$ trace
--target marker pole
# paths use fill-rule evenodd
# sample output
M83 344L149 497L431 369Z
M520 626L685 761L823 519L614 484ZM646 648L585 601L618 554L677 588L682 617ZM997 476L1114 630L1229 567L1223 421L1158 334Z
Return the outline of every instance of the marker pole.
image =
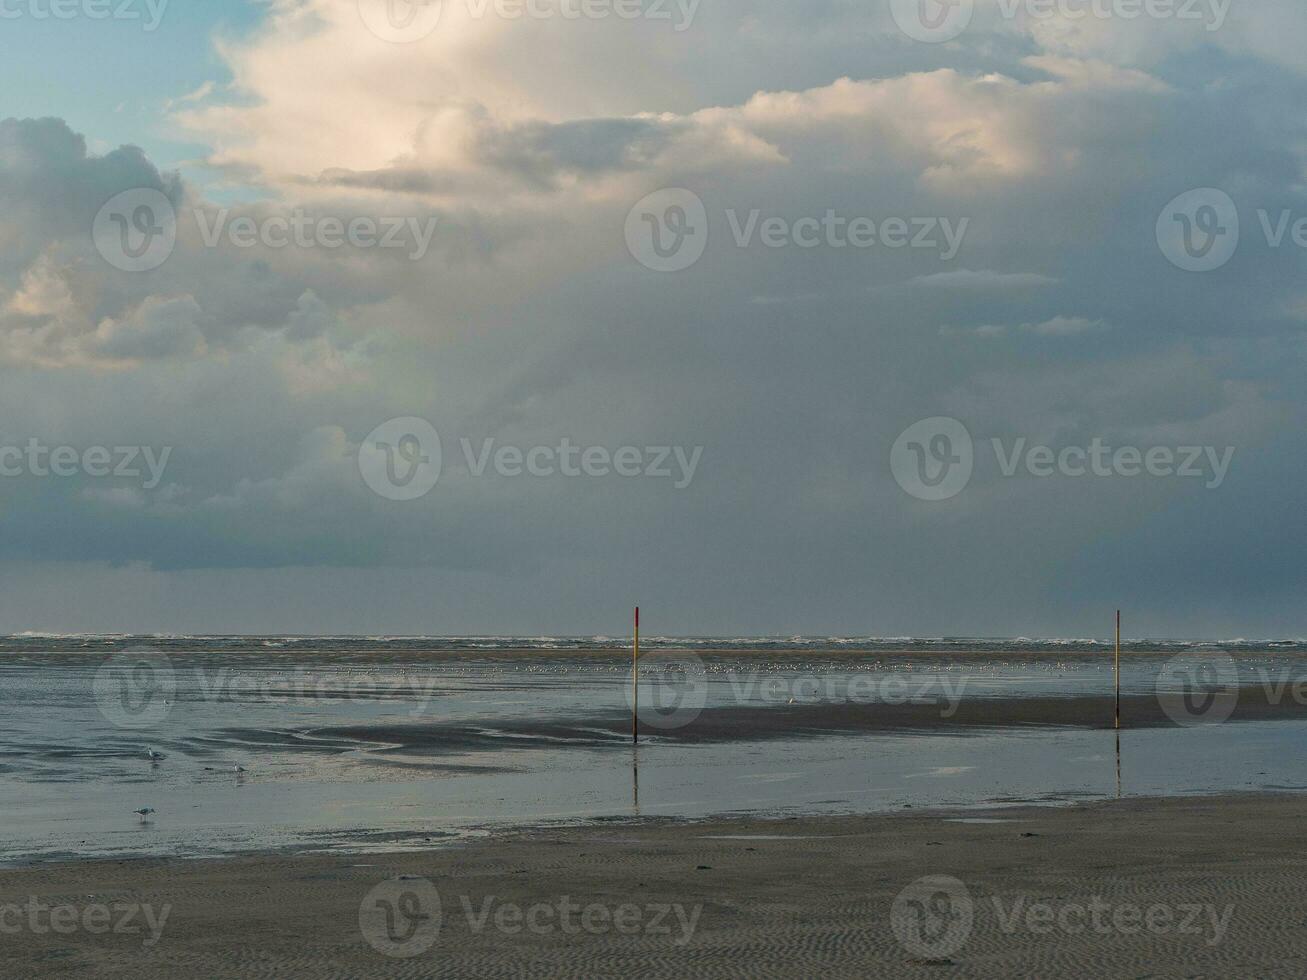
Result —
M633 744L638 744L638 666L639 644L639 607L637 605L634 615L634 635L632 681L632 704L633 708L632 721L632 738Z
M1119 731L1120 726L1120 646L1121 614L1119 609L1116 614L1115 671L1115 729Z

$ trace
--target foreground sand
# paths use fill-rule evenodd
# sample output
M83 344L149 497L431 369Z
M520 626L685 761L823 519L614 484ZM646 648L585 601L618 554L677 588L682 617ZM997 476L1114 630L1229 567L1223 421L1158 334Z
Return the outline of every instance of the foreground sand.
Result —
M1247 797L1120 801L1076 807L822 818L656 822L522 832L414 855L261 857L191 862L148 860L43 865L0 872L0 977L203 977L640 976L1301 976L1307 973L1307 859L1301 848L1307 796ZM896 908L900 932L930 948L906 948L891 926L896 896L916 879L940 874L962 882L966 897L908 892ZM425 877L439 894L439 931L415 879L373 889L398 874ZM147 904L155 921L170 906L158 943L143 949L150 932L144 912L124 923L122 907ZM110 922L136 933L88 931L85 909L108 906ZM59 933L29 910L37 907L72 907ZM958 816L1004 818L1000 823L956 823ZM384 911L396 916L385 933Z

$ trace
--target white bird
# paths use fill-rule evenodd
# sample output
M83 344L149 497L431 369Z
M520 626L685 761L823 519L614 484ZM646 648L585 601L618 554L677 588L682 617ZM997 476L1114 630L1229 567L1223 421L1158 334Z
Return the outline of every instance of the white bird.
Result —
M246 769L238 764L234 764L232 770L233 772L238 774L246 772Z
M152 747L147 747L147 756L153 761L161 760L165 758L164 754L160 753Z
M149 816L156 812L153 807L144 807L133 812L140 816L142 822L147 822Z

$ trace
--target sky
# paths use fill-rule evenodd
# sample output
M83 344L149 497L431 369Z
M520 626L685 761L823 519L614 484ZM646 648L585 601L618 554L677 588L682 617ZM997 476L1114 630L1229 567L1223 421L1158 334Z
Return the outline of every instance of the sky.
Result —
M252 2L5 0L0 21L0 631L624 635L637 601L652 634L1105 637L1120 606L1127 636L1304 637L1307 259L1307 8L1290 0L757 0L260 0Z

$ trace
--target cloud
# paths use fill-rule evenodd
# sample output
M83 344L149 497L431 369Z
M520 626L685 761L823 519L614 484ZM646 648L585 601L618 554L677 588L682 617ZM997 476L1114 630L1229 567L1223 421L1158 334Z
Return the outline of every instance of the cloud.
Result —
M908 284L921 287L956 290L999 289L1016 289L1023 290L1056 285L1058 279L1034 273L1002 273L990 270L957 269L914 277Z
M122 147L101 156L89 155L85 138L73 132L61 119L0 119L0 200L5 208L0 220L0 242L5 246L0 255L0 269L11 273L29 266L52 242L64 236L84 233L88 216L94 216L103 203L125 186L158 189L176 202L180 197L180 182L175 175L162 174L137 147Z
M1177 193L1198 186L1225 186L1245 207L1303 208L1301 81L1257 17L1196 35L1182 27L1086 23L1081 31L995 21L982 8L975 29L951 46L911 44L878 5L703 6L685 38L658 24L480 21L448 3L439 30L413 46L378 43L360 24L353 0L296 0L267 5L268 19L246 37L222 39L218 51L230 76L172 102L173 135L205 143L207 163L182 179L132 147L97 153L55 119L0 122L0 413L8 442L174 446L168 474L158 491L125 480L0 480L0 561L25 570L5 579L19 597L53 560L94 596L144 603L141 590L184 596L196 619L232 627L283 621L308 631L367 621L369 629L597 628L633 592L649 598L673 631L1035 632L1085 629L1089 607L1127 590L1152 621L1204 632L1202 599L1218 600L1225 587L1185 571L1204 565L1210 542L1192 527L1248 529L1221 539L1227 563L1268 592L1303 584L1294 536L1302 486L1301 318L1294 312L1305 257L1291 249L1268 252L1250 235L1226 269L1204 277L1180 273L1160 254L1156 215ZM1056 444L1113 440L1238 446L1237 463L1219 494L1165 482L1074 484L1001 479L983 465L954 503L928 508L900 491L885 463L895 439L909 424L948 414L965 422L980 446L998 435ZM696 481L683 492L656 481L474 476L461 445L704 446ZM955 261L933 249L769 247L735 243L727 213L789 223L833 212L844 219L947 219L968 228ZM206 243L199 218L258 226L297 215L438 220L428 251ZM160 188L178 210L178 245L159 269L135 275L111 268L95 251L88 229L99 206L134 185ZM405 505L373 495L362 481L354 454L368 432L399 416L426 417L442 433L441 480L428 496ZM633 205L652 191L674 186L702 199L708 222L704 255L690 269L663 275L640 264L626 248L624 225ZM226 596L260 613L233 624ZM1191 528L1159 544L1143 527ZM1154 553L1165 553L1175 569L1157 575ZM959 329L1000 343L959 343Z
M198 324L202 312L192 296L168 299L151 296L125 318L117 319L109 317L100 322L91 340L91 349L111 359L137 360L184 356L202 353L205 347L203 334Z
M1058 315L1047 320L1010 326L1001 324L987 324L970 327L942 327L941 334L948 336L963 336L972 335L983 338L997 338L1019 333L1048 337L1070 337L1110 329L1105 320L1076 316Z
M350 325L350 310L394 292L393 279L417 274L411 262L394 261L395 248L341 257L327 247L242 248L220 235L207 242L208 228L229 228L233 222L287 221L297 213L294 204L259 202L223 207L206 201L175 174L161 173L138 148L124 147L96 157L87 150L85 141L59 120L3 120L0 131L0 240L13 245L0 256L0 364L118 371L147 361L221 358L275 335L283 345L314 345L318 362L332 360L334 351L352 351L356 367L366 355ZM90 234L95 215L119 192L143 188L162 191L175 209L178 244L161 266L144 274L119 273L97 250ZM345 225L360 214L375 222L384 216L364 202L337 205L326 217ZM305 357L290 359L299 384L304 382Z
M1124 68L1094 59L1060 57L1055 55L1040 55L1027 57L1023 63L1052 75L1066 83L1082 89L1101 92L1106 91L1132 91L1157 95L1168 94L1174 91L1169 85L1141 70Z
M1161 98L1172 90L1143 70L1063 53L1028 56L1012 67L1055 77L1028 84L1001 72L972 74L947 67L879 77L872 60L862 76L844 74L793 89L774 84L781 73L754 59L777 38L786 15L770 2L737 24L738 14L706 12L698 33L735 33L736 44L714 47L714 57L696 65L668 40L669 28L657 20L609 20L575 24L548 18L477 17L471 4L445 4L438 30L417 44L386 44L361 28L354 0L304 0L279 6L254 36L219 47L232 78L227 99L177 111L178 123L215 147L208 161L242 180L426 194L450 201L479 194L485 203L600 176L670 168L787 165L826 158L828 168L879 173L882 162L916 169L917 179L946 188L960 181L1033 173L1060 160L1059 140L1076 142L1058 108L1078 97ZM818 18L837 35L840 21L858 22L861 12L836 6ZM901 40L888 15L875 20L876 36ZM644 72L623 71L623 55L638 50ZM786 46L802 63L819 55ZM313 93L304 92L302 79L314 77ZM1082 114L1079 125L1100 123Z
M1040 335L1051 336L1069 336L1106 329L1109 325L1101 319L1093 319L1077 316L1064 316L1060 315L1040 323L1024 325L1021 329Z
M179 97L165 100L164 105L164 110L172 110L185 105L203 102L215 91L216 85L211 79L203 83L193 90Z

